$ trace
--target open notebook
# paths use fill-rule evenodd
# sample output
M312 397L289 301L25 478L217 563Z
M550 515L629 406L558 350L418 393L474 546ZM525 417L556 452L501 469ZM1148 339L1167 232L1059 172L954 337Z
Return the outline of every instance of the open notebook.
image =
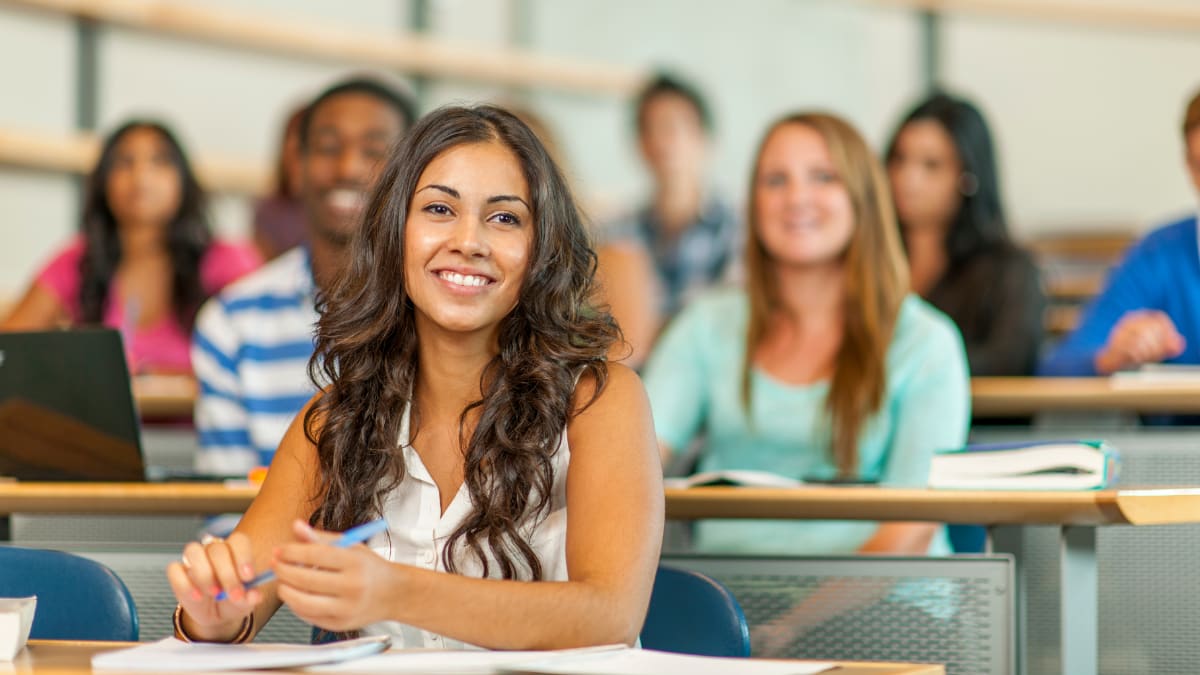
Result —
M550 651L459 651L401 650L381 653L389 643L385 635L322 645L266 644L253 643L241 645L186 643L170 638L132 648L103 653L93 657L92 666L95 671L153 672L187 672L309 667L313 672L415 674L505 674L528 673L546 675L722 675L729 673L752 675L809 675L826 671L834 667L833 663L702 657L631 648L621 645Z

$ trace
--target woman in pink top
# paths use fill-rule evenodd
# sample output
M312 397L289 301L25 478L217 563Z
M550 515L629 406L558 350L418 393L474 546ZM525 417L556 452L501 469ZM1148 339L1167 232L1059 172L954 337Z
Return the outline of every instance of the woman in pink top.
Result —
M118 128L104 143L97 165L89 179L80 235L47 263L0 330L40 330L62 325L103 325L121 330L132 372L190 372L189 344L195 313L203 301L233 280L258 267L261 259L252 247L214 241L206 213L206 198L179 143L167 128L156 122L131 121Z

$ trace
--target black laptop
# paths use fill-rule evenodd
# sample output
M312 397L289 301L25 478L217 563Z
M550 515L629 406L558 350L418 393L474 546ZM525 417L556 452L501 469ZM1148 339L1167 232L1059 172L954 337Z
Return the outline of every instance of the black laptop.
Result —
M67 331L0 333L0 476L10 476L22 480L55 481L144 481L145 473L138 422L121 337L117 331L104 329L79 329Z

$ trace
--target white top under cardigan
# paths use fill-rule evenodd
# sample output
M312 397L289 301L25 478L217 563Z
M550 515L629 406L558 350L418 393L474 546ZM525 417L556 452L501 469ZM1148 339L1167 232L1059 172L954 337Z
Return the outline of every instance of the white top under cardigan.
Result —
M465 482L442 515L439 490L417 453L409 443L410 430L409 415L406 409L402 423L399 440L407 470L403 479L385 502L383 514L389 530L368 540L368 546L388 560L443 572L442 556L447 540L473 509ZM566 481L570 457L565 429L552 459L553 485L548 511L520 532L541 561L543 581L566 581L568 577L565 551L567 518ZM394 621L385 621L369 625L361 631L363 635L391 634L395 648L471 649L475 646ZM458 574L482 578L482 567L472 553L464 553L464 547L459 544ZM489 559L489 577L500 578L499 568L485 544L484 550Z

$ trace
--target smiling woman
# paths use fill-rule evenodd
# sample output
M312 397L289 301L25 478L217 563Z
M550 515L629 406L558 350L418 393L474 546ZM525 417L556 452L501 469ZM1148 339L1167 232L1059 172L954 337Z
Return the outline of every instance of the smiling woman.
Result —
M659 551L663 513L660 471L647 399L633 371L606 361L607 350L620 333L607 313L590 305L596 262L572 195L543 146L525 125L501 108L485 107L435 110L413 128L390 159L368 203L361 231L351 245L349 267L330 292L319 324L313 378L330 383L289 429L258 497L229 540L185 548L186 565L174 563L167 572L180 603L178 628L184 639L247 640L284 601L301 617L328 631L390 634L407 647L549 648L636 641L644 618ZM329 545L328 530L342 530L382 516L389 530L363 545L343 550ZM268 565L279 581L248 590L244 583Z
M746 247L747 290L722 290L697 300L679 316L656 347L645 372L659 439L666 452L686 448L698 435L705 437L699 471L761 470L806 480L854 480L906 486L925 486L933 449L963 444L968 422L968 381L961 337L948 319L908 291L908 276L885 173L858 132L839 117L813 112L788 116L770 127L763 138L750 180L749 231ZM711 521L696 526L696 543L702 550L744 553L816 554L948 552L941 529L927 524L759 521L753 524Z

